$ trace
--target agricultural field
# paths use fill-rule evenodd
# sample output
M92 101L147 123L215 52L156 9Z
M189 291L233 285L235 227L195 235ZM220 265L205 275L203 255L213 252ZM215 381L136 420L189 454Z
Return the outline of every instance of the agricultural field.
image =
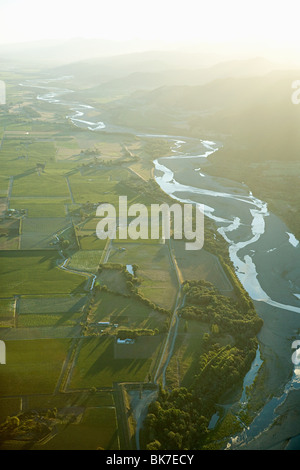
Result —
M33 320L37 324L39 321L40 325L43 321L42 316L33 318L30 326L25 327L7 328L3 328L1 331L1 339L6 342L17 341L48 340L55 340L66 339L68 338L73 339L79 337L82 333L82 327L74 322L73 326L66 326L63 320L64 318L53 326L33 326ZM18 320L15 322L18 323Z
M102 251L105 247L107 240L101 240L95 235L84 235L78 237L80 245L81 250L84 250L85 254L88 251L95 253L96 252L100 253L100 257L99 259L100 261Z
M0 250L17 250L19 247L20 238L19 240L20 225L20 221L12 219L10 220L6 220L0 221Z
M9 180L8 176L6 176L0 175L0 196L5 197L7 196L8 188L9 184Z
M22 399L18 397L8 398L2 398L1 396L0 401L0 424L4 421L6 420L7 416L13 416L17 415L20 410L21 400Z
M130 173L126 169L120 168L111 169L103 166L102 168L86 168L82 171L82 175L78 174L71 175L69 179L73 195L76 203L85 203L88 201L92 203L107 203L114 204L117 209L119 200L119 195L128 195L129 201L136 196L132 190L130 195L126 193L122 183L128 181L130 177Z
M71 314L81 312L86 302L86 296L73 296L71 295L66 297L56 297L58 296L46 297L42 296L38 297L21 297L19 304L19 315L36 314Z
M95 323L111 321L114 323L133 329L139 328L143 329L147 328L148 329L162 328L166 320L166 316L157 312L141 302L131 297L128 298L116 295L109 292L100 292L97 296L93 305L93 318Z
M100 253L99 261L101 257L101 253L104 249L107 243L107 240L101 240L97 237L96 232L97 225L100 219L96 218L91 218L75 226L76 234L78 241L81 250L93 252L96 254L96 252ZM85 256L85 254L77 256ZM86 256L90 256L87 253Z
M65 326L73 326L78 324L83 317L81 313L73 313L69 315L61 314L28 314L19 316L17 320L17 327L22 328L44 327Z
M46 327L68 327L78 325L83 318L83 309L86 303L86 296L70 296L68 297L44 297L30 298L22 297L19 301L18 308L17 328L23 328Z
M22 250L57 249L53 243L56 242L54 235L60 232L70 225L63 217L59 218L52 217L34 218L28 218L23 219L22 224L21 247Z
M119 358L115 356L115 339L110 337L104 338L99 337L82 339L80 350L73 373L70 385L71 389L98 387L112 387L114 382L144 382L147 378L154 360L160 349L159 345L155 350L149 351L149 358Z
M62 218L66 216L66 205L70 204L71 200L67 198L41 198L35 197L30 199L26 198L11 198L10 203L10 208L17 210L26 210L28 218Z
M113 392L107 391L99 391L92 393L88 391L75 391L70 393L67 402L67 408L73 406L90 408L94 408L114 407L114 399ZM38 409L45 408L50 409L55 407L59 409L63 409L66 404L66 400L64 394L49 394L47 395L32 395L27 398L28 402L28 406L32 409Z
M148 298L160 306L168 309L172 308L176 297L178 285L175 271L171 263L168 245L163 245L156 241L156 243L143 243L129 242L125 244L115 241L109 258L109 262L118 263L125 265L130 264L135 264L138 266L137 277L141 280L140 291ZM123 246L126 250L119 251Z
M0 252L0 282L2 289L2 295L9 296L24 294L29 295L29 294L42 295L57 294L82 293L86 283L86 278L82 276L64 271L57 267L57 253L46 251L18 251L20 252L13 251L9 252Z
M21 138L5 137L3 143L0 154L1 170L2 175L8 176L13 175L21 177L36 172L36 164L54 163L55 159L55 147L53 142L44 142L33 141L31 136L29 135Z
M97 281L101 284L99 285L104 285L108 287L111 291L118 293L127 295L129 292L126 283L127 282L123 272L119 270L115 269L103 269L101 273L97 275Z
M61 161L59 162L66 161L70 161L77 160L80 155L81 149L79 148L77 140L75 138L71 138L68 140L56 140L55 144L56 148L56 161Z
M99 449L108 450L119 450L119 439L118 434L116 412L114 408L97 408L87 407L78 424L70 424L66 427L65 425L58 425L57 429L58 433L48 442L44 445L35 445L34 450L95 450Z
M66 180L64 176L58 172L54 172L53 170L38 173L35 169L34 172L28 175L14 177L14 180L12 193L12 197L58 197L65 198L69 197L69 192Z
M88 250L84 251L80 250L72 255L68 264L68 268L91 273L96 273L98 269L99 264L102 254L102 250L92 250L88 251Z
M180 270L184 280L203 279L214 284L221 293L229 295L233 290L232 286L227 277L217 257L203 249L196 251L185 251L185 241L171 240L171 245L177 261L178 266Z
M15 300L13 299L0 299L0 328L5 328L14 326L14 318L15 304ZM0 340L1 338L1 332L0 334Z
M0 394L2 397L14 395L20 395L44 393L53 393L64 361L70 346L70 340L66 339L61 340L13 341L7 341L7 354L9 361L5 367L1 367L0 372Z

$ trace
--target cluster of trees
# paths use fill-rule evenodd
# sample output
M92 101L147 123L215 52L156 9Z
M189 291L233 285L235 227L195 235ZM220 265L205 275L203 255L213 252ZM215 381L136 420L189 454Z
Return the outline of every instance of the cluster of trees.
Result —
M160 388L157 400L149 406L148 414L145 421L145 427L147 431L148 443L146 446L147 450L157 450L161 449L168 450L196 449L200 447L203 440L207 432L208 420L203 413L203 404L201 399L193 392L189 391L185 388L175 389L169 392Z
M239 296L236 301L231 298L219 294L213 285L205 281L190 281L185 283L183 289L186 295L186 306L181 310L182 318L198 320L209 323L216 333L216 325L220 333L229 333L235 338L236 342L242 346L249 340L258 334L262 326L263 322L257 315L251 300L239 287Z
M157 328L153 330L154 329L146 329L148 328L142 329L124 329L126 328L118 330L117 338L122 340L129 339L134 339L140 336L152 336L156 335L160 332Z
M97 156L101 155L101 151L97 148L93 148L95 149L91 149L81 150L81 155L90 156Z
M48 434L55 423L57 412L57 408L52 410L48 410L44 412L31 411L22 413L17 416L7 417L5 422L0 425L0 441L2 441L13 439L33 441L40 440Z
M199 361L199 373L195 376L194 381L193 388L197 396L201 396L205 397L206 411L209 417L212 413L214 408L214 404L222 394L238 384L243 378L249 369L256 355L257 343L256 339L252 338L243 348L229 345L221 347L219 344L215 344L208 349L201 357Z

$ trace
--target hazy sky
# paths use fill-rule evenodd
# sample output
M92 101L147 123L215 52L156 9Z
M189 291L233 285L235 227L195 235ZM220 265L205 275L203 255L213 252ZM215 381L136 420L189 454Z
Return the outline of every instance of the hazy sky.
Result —
M109 39L122 40L137 38L170 41L206 41L210 42L231 41L262 42L277 46L297 47L300 42L300 27L299 22L300 4L299 0L180 0L46 0L0 0L0 43L19 42L42 39L84 37L88 38L101 37Z

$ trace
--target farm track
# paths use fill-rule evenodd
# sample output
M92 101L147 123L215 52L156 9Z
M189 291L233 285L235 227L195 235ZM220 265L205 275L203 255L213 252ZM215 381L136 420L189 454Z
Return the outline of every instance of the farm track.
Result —
M162 351L161 357L157 367L156 372L154 378L154 383L157 383L160 377L162 376L163 386L165 386L165 378L166 370L170 361L172 356L177 335L179 322L178 311L182 304L180 301L182 297L182 275L178 267L176 260L172 251L170 241L169 242L169 251L170 263L174 270L176 274L178 285L178 291L172 317L170 321L170 325L164 347Z
M124 402L123 393L121 385L116 383L114 386L114 395L115 403L117 418L120 446L121 450L132 450L132 445L130 436L129 425L126 407Z
M74 356L74 351L76 348L78 344L78 339L74 338L67 354L67 356L62 367L61 373L58 380L55 388L54 395L58 394L61 391L65 391L72 364L70 365L71 358Z
M12 193L13 185L14 181L14 177L12 176L11 175L8 188L7 197L7 210L11 209L10 208L10 201Z
M70 181L69 182L69 178L67 175L65 178L67 183L70 195L70 197L73 205L74 203L75 205L75 200L73 194Z

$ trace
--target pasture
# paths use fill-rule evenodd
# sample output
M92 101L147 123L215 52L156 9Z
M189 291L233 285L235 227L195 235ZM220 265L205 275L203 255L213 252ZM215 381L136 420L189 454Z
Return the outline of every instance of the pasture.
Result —
M185 281L186 280L192 280L203 279L214 284L221 293L229 295L233 290L232 286L225 273L221 264L216 256L202 249L197 251L189 251L185 250L185 242L180 240L172 240L171 245L173 250L180 270Z
M8 252L0 252L0 282L3 296L10 296L23 294L40 295L59 294L63 293L67 294L76 292L79 293L83 291L86 281L85 277L67 272L62 270L57 267L57 260L58 256L56 252L42 251L12 251Z
M49 441L44 445L36 445L34 449L43 450L96 450L99 448L106 450L119 450L119 444L116 413L115 408L95 408L89 407L84 412L83 416L78 424L71 424L67 426L61 425L57 427L58 433Z
M153 329L157 328L160 329L164 324L166 320L166 316L157 312L141 302L131 297L127 298L122 296L118 296L109 292L100 292L97 296L93 308L94 322L101 322L112 321L116 324L123 324L132 329L140 328L145 329ZM127 322L124 322L124 318L126 318Z
M14 182L13 186L12 197L52 197L52 196L64 198L69 197L69 192L66 180L64 176L60 172L51 170L52 171L46 170L38 174L34 168L33 172L27 175L19 175L14 177Z
M14 324L14 310L15 300L13 299L0 299L0 328L12 327ZM1 332L0 334L0 340L1 338Z
M162 245L158 243L142 243L133 242L124 244L116 241L112 243L115 249L112 250L108 262L124 264L135 264L138 266L137 277L141 280L140 291L148 298L158 305L168 309L172 308L176 297L178 286L176 275L170 260L168 244ZM126 250L119 251L123 246Z
M68 264L68 268L92 273L96 273L97 271L102 254L102 250L81 251L81 250L72 255Z
M44 217L40 218L25 218L22 223L21 248L23 250L55 249L55 246L50 246L55 241L54 235L60 232L70 225L63 216L59 218L51 217Z
M44 198L34 197L30 199L21 197L22 198L11 198L10 203L10 208L13 209L20 210L24 209L27 210L27 216L30 218L62 218L66 216L66 205L70 204L72 200L65 198L56 197L50 198Z
M100 388L107 387L112 387L114 382L142 382L146 380L152 364L154 357L129 359L123 358L115 358L114 347L114 338L110 337L104 338L99 338L86 338L82 340L80 350L73 373L70 385L70 389L98 387Z
M7 349L7 363L5 367L1 367L0 372L0 394L2 397L9 396L43 393L53 393L56 383L59 377L61 369L70 345L70 340L62 339L63 340L7 341L6 345Z

